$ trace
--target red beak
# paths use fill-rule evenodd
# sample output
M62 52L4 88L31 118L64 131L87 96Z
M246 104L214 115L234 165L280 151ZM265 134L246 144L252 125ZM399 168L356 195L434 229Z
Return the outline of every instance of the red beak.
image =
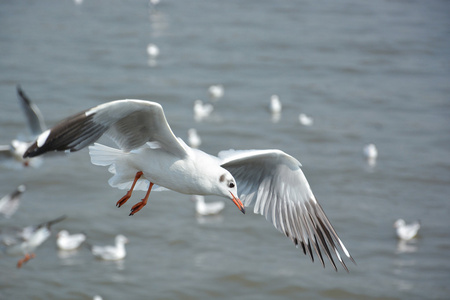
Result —
M245 210L244 206L239 198L235 197L230 191L230 193L232 196L232 200L234 203L243 214L245 214Z

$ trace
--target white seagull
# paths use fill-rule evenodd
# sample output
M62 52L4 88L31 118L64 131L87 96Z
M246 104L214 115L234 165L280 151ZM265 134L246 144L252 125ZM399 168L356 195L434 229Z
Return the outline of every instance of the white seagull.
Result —
M72 235L66 230L62 230L57 234L57 238L56 242L58 249L67 251L74 250L80 247L80 246L86 239L86 235L82 233L72 234Z
M224 89L222 85L211 85L208 89L209 94L212 99L217 100L223 97L224 93Z
M190 146L194 148L198 148L201 144L201 139L196 130L197 129L191 128L188 131L188 141Z
M30 131L31 137L27 142L22 139L13 139L9 145L0 145L0 158L6 159L13 159L18 162L24 166L31 166L36 167L40 165L43 159L24 159L23 155L28 148L31 144L30 140L34 140L39 134L41 134L46 127L44 121L44 119L38 107L28 98L19 85L18 84L17 89L18 100L21 106L23 112L26 118L27 124Z
M96 165L109 166L109 170L113 175L109 182L111 186L130 190L117 202L117 206L122 206L131 196L133 189L147 190L145 197L132 207L130 215L134 214L146 205L151 189L155 185L185 194L198 195L214 195L228 198L244 213L244 206L254 206L254 212L262 215L313 259L314 251L324 265L322 254L326 255L337 271L332 254L339 260L344 268L348 270L339 252L342 251L351 261L355 262L342 242L319 204L315 198L302 171L300 162L293 157L279 150L233 150L223 151L216 157L188 146L172 132L160 104L142 100L117 100L100 105L73 115L52 128L42 133L25 154L26 157L33 157L49 151L77 151L97 141L101 136L106 135L113 139L120 149L111 148L97 143L90 147L91 162Z
M52 225L65 219L67 217L63 216L56 219L34 226L28 226L24 228L5 228L0 231L0 242L3 248L4 252L10 255L21 255L25 256L17 262L17 268L21 268L22 265L31 259L35 257L34 250L50 237L51 233L51 227Z
M201 121L209 116L213 110L213 105L209 103L205 103L205 105L202 100L195 100L194 103L193 109L194 115L194 119L197 121Z
M378 153L377 149L375 145L371 143L371 144L366 145L363 150L363 153L367 161L367 162L370 166L374 166L376 164L376 160L378 155Z
M272 114L280 114L282 110L282 105L278 95L272 95L270 100L269 109Z
M205 197L202 195L193 195L191 199L196 203L196 213L201 216L212 215L220 213L224 208L225 204L223 201L219 201L207 203L205 201Z
M394 224L394 228L396 228L397 237L402 240L410 240L417 236L417 234L421 226L419 221L416 221L410 224L406 224L406 222L402 219L398 219Z
M313 125L313 118L306 115L307 114L301 113L299 115L299 120L300 124L304 125L305 126L309 126Z
M115 239L115 245L113 246L92 246L91 250L93 255L98 258L104 260L120 260L124 258L125 258L126 254L125 244L128 243L128 239L125 236L121 235L117 235Z
M11 193L6 195L2 198L0 200L0 213L4 215L6 218L10 218L17 210L20 204L21 195L25 192L26 188L23 184L17 187L15 191Z
M151 43L147 45L147 53L150 58L155 58L159 56L160 52L159 48L154 44Z

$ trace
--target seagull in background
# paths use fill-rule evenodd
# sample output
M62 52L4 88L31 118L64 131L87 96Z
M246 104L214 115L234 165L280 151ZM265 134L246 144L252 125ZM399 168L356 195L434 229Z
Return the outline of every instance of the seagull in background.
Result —
M189 145L193 148L198 148L201 144L202 142L200 137L197 132L197 130L193 128L190 128L188 131L188 139Z
M207 103L205 104L204 105L202 100L195 100L193 109L194 113L194 119L197 121L201 121L209 116L213 110L213 108L212 104Z
M23 185L18 186L15 191L11 193L6 195L2 198L0 200L0 213L4 215L6 218L10 218L17 210L20 204L21 195L25 192L26 188L25 185L21 184Z
M125 244L128 243L128 239L123 235L117 235L115 239L115 245L113 246L92 246L91 251L94 256L100 259L105 260L120 260L124 258L125 258L126 254Z
M305 126L311 126L313 123L313 118L306 115L307 114L301 113L299 115L299 120L300 124L304 125Z
M151 43L147 45L147 48L148 60L148 64L151 68L152 67L156 66L157 62L156 60L160 53L159 47L154 44Z
M282 110L282 105L278 95L272 95L270 101L269 109L272 114L280 114Z
M208 89L209 94L212 99L214 100L218 100L223 97L224 93L224 89L222 85L211 85Z
M31 135L29 140L25 141L21 139L15 139L11 141L10 145L0 145L0 159L12 159L18 162L24 166L32 166L37 167L42 163L42 159L24 159L23 155L30 145L31 145L30 140L34 139L45 130L46 126L45 125L43 116L39 109L26 95L18 84L17 91L18 99L23 112L26 118L27 125Z
M201 216L212 215L214 215L220 213L224 208L225 204L223 201L219 201L207 203L205 201L205 197L201 195L192 195L191 200L195 202L196 204L196 213Z
M276 95L272 95L270 101L269 106L269 110L271 114L271 119L272 123L276 123L280 120L281 116L282 106L281 102L278 96Z
M86 239L86 235L82 233L74 234L70 235L68 231L66 230L61 230L57 235L57 241L56 241L58 249L67 251L74 250L80 247L80 246Z
M406 224L406 222L402 219L398 219L394 224L394 228L396 228L396 233L398 238L405 241L410 240L417 236L417 234L421 226L419 221L416 221L410 224Z
M155 58L159 56L160 52L159 48L154 44L151 43L147 45L147 53L150 58Z
M363 153L367 161L367 162L370 166L374 166L376 164L376 160L378 155L378 153L377 149L375 145L371 143L371 144L366 145L363 150Z
M34 253L35 249L50 237L51 233L51 226L65 219L66 215L58 218L38 225L30 226L23 228L7 228L0 230L0 243L5 253L9 255L21 255L25 256L17 262L17 268L21 268L23 264L36 256Z

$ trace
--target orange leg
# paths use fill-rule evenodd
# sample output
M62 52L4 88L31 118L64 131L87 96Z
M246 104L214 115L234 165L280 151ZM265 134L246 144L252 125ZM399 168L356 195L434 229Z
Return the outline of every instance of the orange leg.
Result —
M143 173L144 172L140 171L136 173L134 180L130 189L126 194L126 195L121 198L116 204L117 207L120 207L127 202L127 200L131 197L132 193L133 190L135 186L137 181L143 174Z
M151 181L147 192L144 198L139 202L132 207L131 211L130 216L133 215L144 207L147 203L148 198L150 194L153 185L154 185Z
M35 257L35 254L33 253L29 254L26 254L23 258L19 260L17 264L17 268L21 268L23 264Z

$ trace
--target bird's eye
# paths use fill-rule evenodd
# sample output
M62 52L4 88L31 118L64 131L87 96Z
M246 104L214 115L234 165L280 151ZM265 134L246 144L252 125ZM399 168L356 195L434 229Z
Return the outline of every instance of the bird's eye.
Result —
M232 182L231 182L227 185L231 188L234 188L235 186L236 185Z

